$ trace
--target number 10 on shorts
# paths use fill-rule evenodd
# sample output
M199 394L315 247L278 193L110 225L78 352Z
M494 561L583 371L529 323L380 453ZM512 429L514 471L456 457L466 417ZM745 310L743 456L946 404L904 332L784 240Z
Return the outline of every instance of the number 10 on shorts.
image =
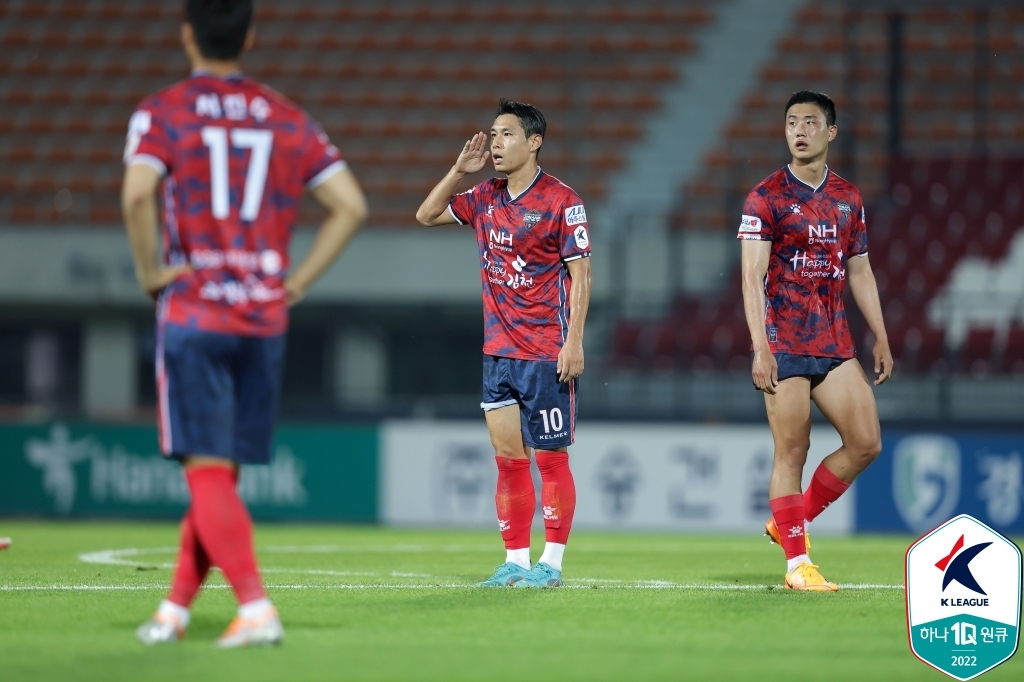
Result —
M553 408L549 410L538 410L542 418L545 433L560 432L563 426L563 416L559 408Z

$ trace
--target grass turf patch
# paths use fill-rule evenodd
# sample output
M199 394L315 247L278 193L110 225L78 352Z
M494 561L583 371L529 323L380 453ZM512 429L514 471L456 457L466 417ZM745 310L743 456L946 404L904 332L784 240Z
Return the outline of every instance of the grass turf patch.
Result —
M697 536L575 533L566 555L567 589L542 591L472 588L504 559L499 539L492 532L399 530L361 527L265 525L257 530L257 543L264 576L287 630L284 646L272 650L218 651L211 644L234 614L234 599L216 572L196 603L187 639L179 645L146 648L134 640L133 629L153 612L170 579L178 528L170 523L36 523L10 522L0 526L16 543L0 556L0 657L5 681L52 679L149 680L215 679L225 681L344 679L373 680L481 680L533 675L562 680L793 679L794 674L828 680L939 679L943 676L915 660L907 647L903 590L903 556L911 537L817 538L812 554L826 576L846 587L837 594L803 594L781 590L783 555L762 538ZM1016 658L985 676L992 680L1021 679L1024 665Z

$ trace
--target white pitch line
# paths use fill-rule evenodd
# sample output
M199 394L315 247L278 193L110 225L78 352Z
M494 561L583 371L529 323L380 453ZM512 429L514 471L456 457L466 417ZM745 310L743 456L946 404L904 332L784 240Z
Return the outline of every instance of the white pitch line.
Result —
M608 584L599 583L566 585L558 589L581 590L601 589L622 590L667 590L690 591L750 591L783 589L781 585L733 585L725 584L673 583L665 581L650 581L648 582ZM426 584L370 583L366 584L271 584L264 586L269 590L420 590L443 589L475 589L476 585L469 583L442 583ZM160 584L144 585L0 585L0 592L41 591L135 591L166 590L168 585ZM846 584L839 587L849 590L902 590L905 586L896 584ZM205 585L203 589L229 589L228 585Z

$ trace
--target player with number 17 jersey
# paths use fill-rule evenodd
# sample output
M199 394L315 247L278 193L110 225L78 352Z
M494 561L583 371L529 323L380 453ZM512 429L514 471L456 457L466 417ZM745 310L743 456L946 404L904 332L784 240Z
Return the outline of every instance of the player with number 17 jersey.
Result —
M344 167L339 150L330 143L320 126L297 106L267 86L240 75L222 79L198 70L189 78L152 95L140 104L130 123L124 162L150 164L163 175L164 251L170 265L188 263L194 272L170 285L162 295L161 321L205 331L261 337L283 334L287 327L287 299L282 285L289 268L289 244L303 193Z

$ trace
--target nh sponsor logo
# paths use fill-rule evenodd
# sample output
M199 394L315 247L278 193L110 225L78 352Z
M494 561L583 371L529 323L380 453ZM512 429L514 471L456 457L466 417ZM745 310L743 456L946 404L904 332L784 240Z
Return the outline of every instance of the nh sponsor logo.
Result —
M489 232L488 244L490 249L511 252L513 247L513 236L507 230L497 230L491 229Z
M820 225L808 225L808 243L812 244L816 243L825 244L836 244L838 237L838 229L836 225L818 224Z

